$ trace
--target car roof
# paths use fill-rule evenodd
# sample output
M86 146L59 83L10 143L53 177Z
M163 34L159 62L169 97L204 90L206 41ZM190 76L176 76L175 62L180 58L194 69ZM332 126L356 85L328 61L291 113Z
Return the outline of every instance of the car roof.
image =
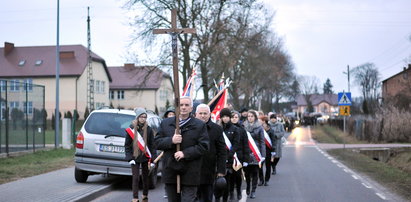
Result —
M92 113L115 113L122 114L131 115L135 116L136 115L134 111L133 110L123 109L100 109L92 111ZM151 117L154 116L159 116L157 115L152 113L154 112L149 111L148 110L147 115Z

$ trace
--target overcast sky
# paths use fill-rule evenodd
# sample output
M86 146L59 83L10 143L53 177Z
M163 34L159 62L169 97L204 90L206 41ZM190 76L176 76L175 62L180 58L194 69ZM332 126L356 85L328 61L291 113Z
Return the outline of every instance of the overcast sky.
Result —
M381 74L381 78L385 79L401 71L406 64L411 54L411 0L346 0L342 1L328 0L265 0L269 9L276 12L272 27L276 33L284 39L284 44L296 68L296 73L300 75L317 76L320 82L321 88L326 79L330 78L336 93L347 89L347 77L343 73L349 64L351 68L367 62L374 62ZM130 40L131 30L128 24L131 14L120 8L123 1L115 0L60 0L60 45L81 44L87 47L87 6L91 7L91 22L92 50L105 59L108 66L118 66L128 62L125 58ZM56 0L14 0L0 2L0 38L2 45L5 41L15 43L15 46L33 46L56 45ZM354 97L359 95L357 88L352 81L351 88Z

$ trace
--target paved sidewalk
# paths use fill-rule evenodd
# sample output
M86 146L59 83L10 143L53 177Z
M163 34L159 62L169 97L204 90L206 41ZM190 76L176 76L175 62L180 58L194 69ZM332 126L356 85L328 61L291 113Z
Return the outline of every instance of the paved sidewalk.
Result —
M74 167L69 168L63 169L35 176L0 185L0 201L54 201L88 201L111 190L111 185L122 178L114 176L104 177L101 175L90 175L86 183L77 183L74 178Z

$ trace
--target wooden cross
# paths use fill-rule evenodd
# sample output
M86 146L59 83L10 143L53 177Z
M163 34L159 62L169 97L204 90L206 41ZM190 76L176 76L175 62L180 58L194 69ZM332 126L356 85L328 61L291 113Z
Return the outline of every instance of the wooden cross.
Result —
M190 33L195 34L197 29L193 28L180 28L182 29L177 28L177 20L176 22L177 15L177 11L176 9L172 9L171 22L172 27L169 29L155 29L153 30L153 34L170 34L172 38L172 47L173 67L174 89L175 102L175 107L176 121L175 126L176 124L176 129L175 133L180 134L179 120L180 110L180 94L179 89L178 60L177 37L180 34L185 34ZM177 175L177 193L180 193L180 177L181 176ZM177 144L177 151L180 151L180 144Z

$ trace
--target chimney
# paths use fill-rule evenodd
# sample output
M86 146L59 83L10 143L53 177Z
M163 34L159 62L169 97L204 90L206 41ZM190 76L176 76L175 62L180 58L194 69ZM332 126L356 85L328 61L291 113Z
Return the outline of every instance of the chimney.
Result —
M124 66L125 69L131 69L135 68L135 64L133 63L125 63Z
M60 51L60 59L71 59L75 58L75 52L73 51Z
M9 55L7 54L11 53L14 48L14 43L5 42L4 45L4 56Z

